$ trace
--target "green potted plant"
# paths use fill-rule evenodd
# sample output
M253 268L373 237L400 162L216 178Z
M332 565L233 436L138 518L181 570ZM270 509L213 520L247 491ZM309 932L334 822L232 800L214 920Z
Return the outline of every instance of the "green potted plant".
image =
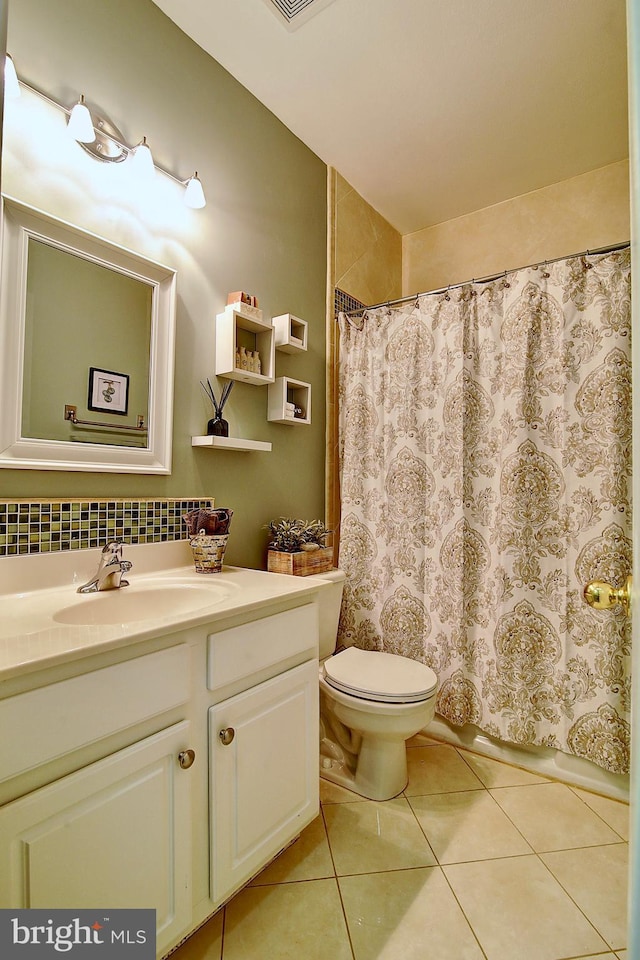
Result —
M326 539L331 533L320 520L306 521L299 519L281 517L270 522L267 526L271 536L268 551L267 567L270 572L301 576L317 574L331 569L333 564L333 547L326 547Z

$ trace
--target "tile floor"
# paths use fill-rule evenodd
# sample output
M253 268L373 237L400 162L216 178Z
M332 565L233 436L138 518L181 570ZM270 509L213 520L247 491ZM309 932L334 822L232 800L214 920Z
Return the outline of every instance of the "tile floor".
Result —
M628 847L628 806L420 736L408 747L409 783L402 796L386 802L368 801L321 779L322 813L291 846L172 955L172 960L568 960L629 960L626 948L626 871Z

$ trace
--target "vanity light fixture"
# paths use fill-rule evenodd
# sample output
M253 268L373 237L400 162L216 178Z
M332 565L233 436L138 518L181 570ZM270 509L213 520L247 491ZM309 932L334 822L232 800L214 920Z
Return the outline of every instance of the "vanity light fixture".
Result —
M115 126L107 119L96 115L92 115L87 106L83 94L71 110L30 84L18 77L12 58L7 54L5 60L5 81L4 90L6 98L19 96L21 86L63 112L68 119L68 128L70 133L83 149L95 159L106 162L120 162L126 160L144 177L149 178L158 170L184 188L184 201L186 206L195 209L205 207L206 201L202 185L196 171L193 176L186 180L179 178L156 164L145 136L135 147L128 146Z
M184 202L189 208L198 209L203 207L207 204L201 182L196 171L193 176L186 181L185 188Z
M13 60L9 54L5 54L4 82L4 90L6 98L16 98L20 96L20 88L18 79Z
M155 176L155 168L152 153L145 136L142 139L130 153L129 163L135 174L141 177L148 178Z
M91 115L84 101L84 95L81 95L80 100L75 104L70 113L67 127L70 135L80 143L93 143L96 138Z

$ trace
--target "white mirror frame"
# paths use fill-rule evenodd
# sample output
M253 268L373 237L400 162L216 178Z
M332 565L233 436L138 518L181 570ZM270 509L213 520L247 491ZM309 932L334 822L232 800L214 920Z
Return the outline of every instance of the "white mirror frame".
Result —
M0 468L153 474L170 474L171 466L176 280L175 271L9 197L2 196L2 221L0 291ZM148 444L145 448L27 438L22 436L22 409L28 244L31 238L50 243L57 247L152 285L151 349L150 354Z

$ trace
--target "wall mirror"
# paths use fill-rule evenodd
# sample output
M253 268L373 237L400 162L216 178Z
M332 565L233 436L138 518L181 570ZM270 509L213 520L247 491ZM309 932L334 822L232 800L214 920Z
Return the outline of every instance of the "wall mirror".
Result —
M176 272L8 197L3 197L0 314L0 467L132 473L171 473L171 457Z

